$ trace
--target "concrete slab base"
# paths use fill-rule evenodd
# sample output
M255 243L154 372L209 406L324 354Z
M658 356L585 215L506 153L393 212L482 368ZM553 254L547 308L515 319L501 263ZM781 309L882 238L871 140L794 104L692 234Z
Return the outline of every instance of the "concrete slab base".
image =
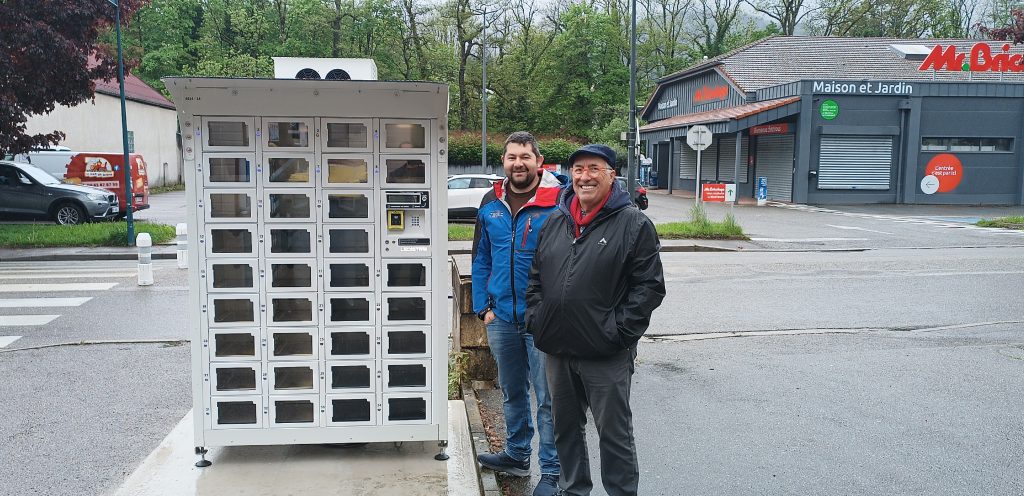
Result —
M313 445L229 447L211 449L207 457L214 464L202 469L195 467L192 413L187 414L159 445L111 496L258 496L301 495L305 496L368 495L428 495L477 496L481 494L477 477L465 407L462 401L449 401L449 461L443 462L433 460L438 448L434 442L378 443L348 448L342 448Z

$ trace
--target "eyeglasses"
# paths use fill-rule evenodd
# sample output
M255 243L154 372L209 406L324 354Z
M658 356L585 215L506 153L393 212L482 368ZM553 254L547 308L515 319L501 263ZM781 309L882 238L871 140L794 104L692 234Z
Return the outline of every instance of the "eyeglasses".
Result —
M603 167L595 165L591 165L587 167L579 166L573 166L571 169L571 174L577 177L582 176L584 171L586 171L592 176L596 175L600 172L611 170L613 170L609 167Z

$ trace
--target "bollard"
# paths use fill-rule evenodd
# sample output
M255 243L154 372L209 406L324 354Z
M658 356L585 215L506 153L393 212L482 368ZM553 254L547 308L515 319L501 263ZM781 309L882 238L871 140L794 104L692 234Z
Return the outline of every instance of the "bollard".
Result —
M179 269L188 269L187 238L187 223L178 223L176 226L176 231L177 237L176 241L177 249L177 265Z
M138 262L138 285L143 286L151 285L154 283L152 263L152 242L149 233L141 233L137 235L136 245L139 249Z

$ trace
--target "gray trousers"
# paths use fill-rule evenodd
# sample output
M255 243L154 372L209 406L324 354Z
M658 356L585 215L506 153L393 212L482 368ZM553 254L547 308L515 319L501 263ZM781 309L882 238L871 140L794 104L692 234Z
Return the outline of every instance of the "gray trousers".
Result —
M586 441L586 411L588 406L592 412L599 437L602 483L609 496L637 496L639 475L629 400L636 350L633 348L603 359L583 359L563 356L549 355L546 362L546 369L552 403L555 443L561 467L560 487L572 495L589 495L593 487Z

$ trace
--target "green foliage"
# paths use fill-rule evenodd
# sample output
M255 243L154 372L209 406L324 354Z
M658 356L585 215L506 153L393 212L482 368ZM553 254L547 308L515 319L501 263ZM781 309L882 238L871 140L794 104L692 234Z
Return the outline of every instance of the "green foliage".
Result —
M449 241L473 241L474 225L449 224L448 229L448 237Z
M1024 230L1024 216L1011 216L1007 217L992 219L983 219L975 224L982 227L992 227L1021 230Z
M481 133L461 132L452 132L449 137L449 164L481 164ZM583 143L561 138L550 138L538 137L538 144L545 163L565 163L568 156L580 147ZM505 134L489 134L488 149L488 164L500 164L502 160Z
M62 225L24 224L0 226L0 247L13 248L92 246L127 246L127 222L101 222L67 226ZM146 222L136 222L135 233L150 233L154 245L168 242L176 236L175 226Z
M690 221L661 224L655 226L660 238L665 239L714 239L745 240L750 239L743 232L732 214L728 213L723 222L716 222L709 219L703 204L695 204L690 210Z
M448 380L447 384L448 390L448 399L458 399L462 397L461 389L461 385L465 375L465 362L468 354L464 352L452 352L449 354L448 373Z

